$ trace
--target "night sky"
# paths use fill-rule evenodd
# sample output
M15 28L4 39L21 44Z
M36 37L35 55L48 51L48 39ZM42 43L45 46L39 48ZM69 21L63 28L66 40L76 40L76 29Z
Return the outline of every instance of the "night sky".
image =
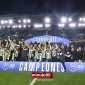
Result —
M0 0L0 15L13 14L22 14L37 13L55 13L56 12L57 13L62 12L66 13L64 12L85 12L85 0Z

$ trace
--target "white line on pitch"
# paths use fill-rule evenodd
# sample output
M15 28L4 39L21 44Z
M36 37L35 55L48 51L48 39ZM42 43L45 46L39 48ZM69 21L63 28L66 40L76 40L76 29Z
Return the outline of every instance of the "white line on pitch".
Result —
M34 85L35 81L36 83L37 78L36 78L34 79L33 79L31 83L30 84L30 85Z

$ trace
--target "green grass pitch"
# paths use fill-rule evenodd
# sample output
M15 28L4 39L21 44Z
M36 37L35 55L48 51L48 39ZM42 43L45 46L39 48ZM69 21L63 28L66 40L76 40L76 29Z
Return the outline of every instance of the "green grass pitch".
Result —
M85 85L85 73L54 73L53 78L54 76L54 78L50 80L46 79L48 80L44 79L46 80L42 79L37 79L34 85ZM8 71L10 72L6 71L0 71L0 85L30 85L30 83L31 83L33 79L31 77L31 72L16 72Z

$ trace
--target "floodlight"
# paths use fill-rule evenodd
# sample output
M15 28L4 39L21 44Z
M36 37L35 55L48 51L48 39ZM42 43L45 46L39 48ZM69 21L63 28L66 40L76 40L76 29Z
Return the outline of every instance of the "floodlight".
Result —
M25 19L22 21L25 23L28 21Z
M17 26L20 28L23 26L19 25Z
M66 22L67 19L64 17L62 19L61 17L61 22Z
M79 21L82 21L84 19L80 18L79 17Z
M29 24L28 27L31 27Z
M83 26L85 26L84 22L82 25Z
M22 20L18 20L19 24L21 21Z
M66 25L62 24L58 24L59 27L64 27Z
M46 28L52 26L49 24L45 24L45 26Z
M42 28L44 26L41 24L34 24L34 27L37 28Z
M36 23L34 26L35 28L39 26L37 25Z
M4 24L4 20L1 20L1 24Z
M27 21L29 24L31 22L29 18Z
M14 26L13 24L13 28L16 28L15 24Z
M23 25L24 28L26 28L26 25Z
M45 22L48 23L50 23L51 20L48 16L46 19L45 17Z
M83 21L85 21L85 18L83 18Z
M74 23L72 23L68 25L71 27L75 27L77 25Z
M5 28L5 26L2 27Z
M83 25L81 24L80 22L78 25L79 27Z
M6 19L5 21L6 25L8 23Z
M72 21L72 18L67 19L70 21Z
M9 24L12 24L13 22L13 20L9 20Z

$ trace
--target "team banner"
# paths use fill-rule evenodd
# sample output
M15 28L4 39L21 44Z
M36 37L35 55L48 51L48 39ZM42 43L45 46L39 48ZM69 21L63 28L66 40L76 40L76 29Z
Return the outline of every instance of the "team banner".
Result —
M45 41L50 41L52 43L57 43L59 41L68 45L69 47L69 40L68 39L56 36L55 36L43 35L45 36L40 36L31 38L26 40L25 42L27 43L34 42L32 43L37 42L38 42L38 43L42 41L47 42Z
M61 63L59 62L39 62L41 63L37 62L2 62L4 61L0 62L0 70L11 71L20 71L35 72L64 72L64 69ZM85 72L85 63L81 62L67 62L65 63L67 71L68 72Z
M41 63L37 62L2 62L4 61L0 62L0 70L13 71L27 71L31 72L29 71L34 72L64 72L64 69L61 63L59 62L39 62ZM65 63L67 71L70 72L85 72L85 63L81 62L67 62Z

